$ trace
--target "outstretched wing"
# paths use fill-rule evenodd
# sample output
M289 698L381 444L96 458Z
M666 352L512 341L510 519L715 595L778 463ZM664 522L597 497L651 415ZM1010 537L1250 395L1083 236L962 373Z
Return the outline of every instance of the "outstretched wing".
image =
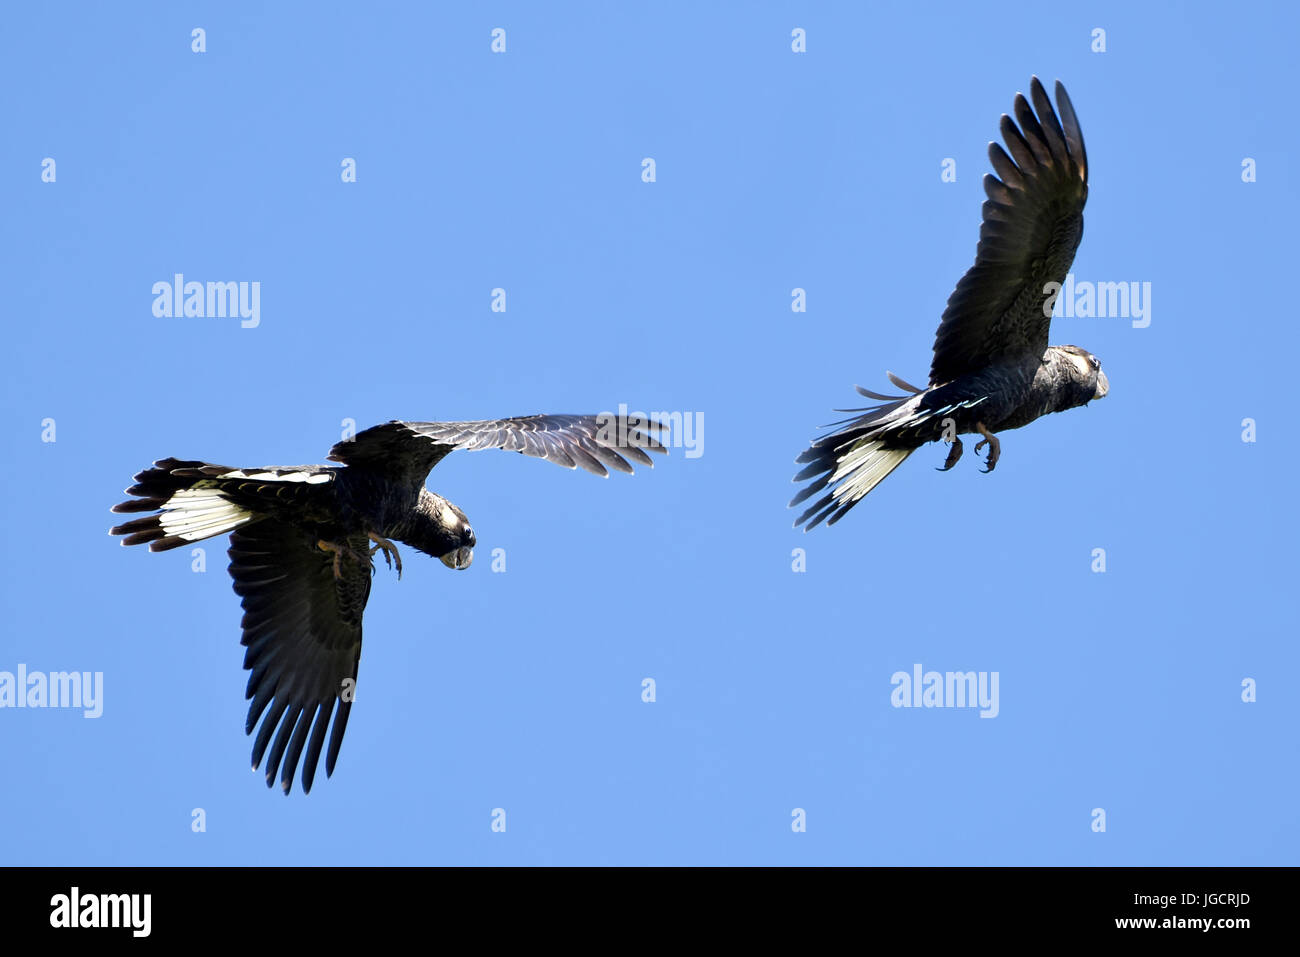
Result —
M1040 354L1047 348L1053 290L1045 286L1064 281L1082 236L1082 213L1087 197L1087 161L1081 129L1069 97L1060 81L1054 86L1060 121L1038 77L1031 79L1032 108L1022 93L1015 97L1014 112L1020 128L1004 113L1000 128L1010 154L996 143L990 143L989 154L996 176L984 175L986 195L976 261L951 294L936 335L930 385L944 384L1012 354Z
M229 570L244 608L242 644L247 648L243 667L251 672L245 697L252 699L245 727L249 735L262 718L251 756L254 769L266 757L266 782L271 787L279 770L280 787L288 794L300 757L303 761L302 789L309 793L332 714L333 726L326 755L326 775L332 774L348 719L358 668L362 634L362 615L371 589L371 563L346 554L339 557L340 578L335 577L333 555L321 550L310 536L279 520L263 519L235 529L231 539ZM359 554L365 555L365 540L357 544Z
M632 474L630 461L650 468L654 464L647 452L664 453L663 424L632 416L557 414L462 422L414 422L394 421L365 430L351 440L338 443L330 450L329 459L353 466L369 468L406 481L422 483L426 475L444 456L457 449L475 450L496 448L541 458L571 469L578 467L604 477L612 469Z

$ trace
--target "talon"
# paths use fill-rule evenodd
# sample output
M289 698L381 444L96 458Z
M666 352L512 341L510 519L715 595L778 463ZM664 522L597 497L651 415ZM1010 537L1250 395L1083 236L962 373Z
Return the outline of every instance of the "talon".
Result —
M368 532L368 538L376 543L370 550L370 556L382 549L389 569L395 567L400 581L402 570L402 564L399 551L393 543L374 532Z
M977 455L986 444L990 447L986 462L987 468L980 470L984 473L991 473L995 468L1000 456L1000 440L980 421L977 425L977 429L984 438L974 447Z
M336 580L342 578L340 562L341 556L344 549L336 544L321 539L316 543L318 548L325 552L333 554L333 574Z
M949 452L942 467L935 470L944 471L949 470L955 466L963 454L963 446L959 437L954 437L952 447Z

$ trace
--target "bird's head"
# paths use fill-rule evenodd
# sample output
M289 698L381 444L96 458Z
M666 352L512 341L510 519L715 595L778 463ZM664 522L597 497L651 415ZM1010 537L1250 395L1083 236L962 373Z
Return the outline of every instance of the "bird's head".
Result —
M422 489L416 508L416 516L413 529L402 539L418 550L438 558L449 568L462 569L469 567L473 559L473 550L476 540L473 530L465 513L445 498Z
M1082 348L1071 345L1050 347L1048 351L1057 375L1062 379L1070 395L1069 407L1085 404L1090 401L1104 398L1109 390L1109 383L1098 358Z

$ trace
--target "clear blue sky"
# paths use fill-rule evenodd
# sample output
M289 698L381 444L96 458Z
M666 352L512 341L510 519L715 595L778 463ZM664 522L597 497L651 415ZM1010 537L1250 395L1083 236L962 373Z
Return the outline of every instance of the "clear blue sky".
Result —
M103 672L103 711L0 709L2 864L532 864L1299 864L1294 359L1296 12L1281 3L1227 16L1218 5L617 4L152 5L15 6L0 37L6 341L0 498L4 503L1 670ZM136 471L167 454L239 466L321 462L342 424L604 410L618 405L703 415L703 454L605 481L502 452L452 455L429 481L469 514L481 542L474 567L456 573L407 549L404 579L380 567L366 617L360 689L335 777L285 799L249 770L238 604L216 539L199 574L186 553L119 548L109 510ZM1004 435L997 473L982 476L973 453L942 475L943 447L924 448L834 529L792 530L793 459L862 385L882 389L885 369L923 381L939 313L975 250L988 140L1033 73L1068 85L1093 167L1077 279L1152 283L1150 326L1110 317L1058 320L1052 338L1098 354L1112 385L1107 399ZM891 707L892 674L922 668L999 673L1000 713ZM155 318L151 286L179 272L197 281L259 281L261 320ZM340 182L343 158L356 159L357 183ZM793 28L807 30L807 53L791 52ZM793 288L807 290L807 313L791 312ZM192 28L206 29L206 53L191 52ZM506 29L506 53L490 52L494 27ZM492 573L491 549L505 548L506 573Z

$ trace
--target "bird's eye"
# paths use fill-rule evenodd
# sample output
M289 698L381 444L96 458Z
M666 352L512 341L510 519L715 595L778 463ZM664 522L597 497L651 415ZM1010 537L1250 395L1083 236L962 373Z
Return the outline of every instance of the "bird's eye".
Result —
M1094 370L1099 371L1100 369L1100 363L1098 359L1094 356L1089 355L1089 360L1091 365Z

